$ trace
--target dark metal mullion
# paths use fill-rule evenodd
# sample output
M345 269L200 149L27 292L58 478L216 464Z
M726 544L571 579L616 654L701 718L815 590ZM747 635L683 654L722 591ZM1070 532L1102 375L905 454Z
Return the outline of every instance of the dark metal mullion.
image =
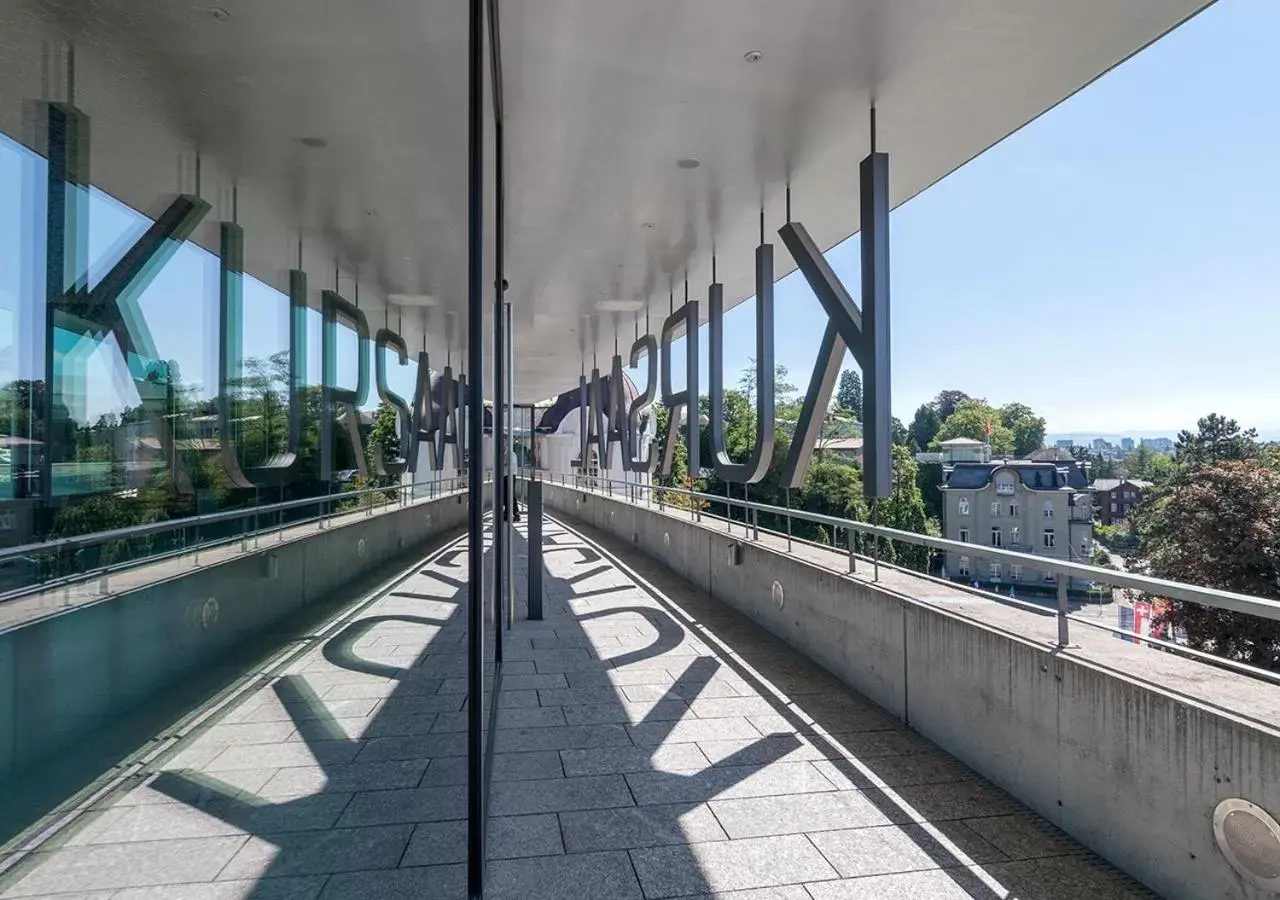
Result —
M483 182L484 0L469 0L468 71L468 366L471 379L467 421L469 449L468 472L468 892L471 898L483 898L484 889L485 836L484 809L484 687L483 440L484 299L483 294Z
M502 661L502 635L506 604L505 600L507 560L506 549L510 541L514 502L506 476L508 454L502 444L506 435L504 419L506 395L506 354L507 348L504 270L504 201L503 124L495 107L494 153L495 157L495 288L493 306L494 333L493 444L493 497L494 609L495 661L499 666ZM491 17L490 25L491 33L497 22Z

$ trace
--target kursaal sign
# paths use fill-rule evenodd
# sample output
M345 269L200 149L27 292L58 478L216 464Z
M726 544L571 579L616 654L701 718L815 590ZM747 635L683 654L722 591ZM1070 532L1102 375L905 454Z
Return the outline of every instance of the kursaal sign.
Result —
M86 256L89 123L86 115L69 103L44 104L48 183L46 259L46 385L40 414L49 440L42 461L42 484L51 489L51 465L67 457L54 421L65 375L56 364L55 329L89 337L112 336L133 377L179 491L193 490L176 448L173 418L166 415L170 385L157 382L154 365L130 365L130 361L156 362L159 353L135 301L212 208L191 193L177 196L92 290L86 286ZM788 221L778 232L829 317L784 470L784 485L801 486L847 350L852 352L864 375L864 490L869 499L887 496L890 490L888 226L888 155L874 152L860 163L863 304L860 310L801 223ZM419 351L415 396L408 402L387 386L387 350L404 366L410 357L404 337L386 327L371 335L366 314L335 290L321 292L322 336L321 479L333 479L335 423L362 465L364 460L354 412L368 400L371 354L378 397L398 411L400 460L378 460L380 471L395 476L416 471L423 456L430 470L444 470L452 448L452 468L460 468L467 443L459 421L466 380L445 367L441 402L433 400L428 351ZM626 470L668 476L674 467L677 432L685 426L688 471L700 470L701 437L696 406L700 395L698 340L686 341L684 389L673 391L670 346L681 335L695 334L701 320L699 302L688 301L664 320L658 336L647 334L634 341L628 358L632 369L645 360L645 389L626 406L621 355L613 355L607 397L598 367L580 377L579 456L573 465L582 467L592 444L606 469L619 451ZM300 267L289 270L289 428L285 451L246 472L240 465L234 441L231 386L242 377L244 229L232 221L220 223L219 332L219 425L221 462L234 485L246 488L284 485L296 474L301 451L307 347L307 275ZM746 461L731 461L725 447L723 388L723 286L708 285L710 454L715 473L725 482L754 483L763 478L773 457L775 436L773 246L762 241L755 251L756 320L756 440ZM355 390L336 386L338 322L354 330L359 348ZM640 421L658 397L670 413L660 458L651 447L640 457Z

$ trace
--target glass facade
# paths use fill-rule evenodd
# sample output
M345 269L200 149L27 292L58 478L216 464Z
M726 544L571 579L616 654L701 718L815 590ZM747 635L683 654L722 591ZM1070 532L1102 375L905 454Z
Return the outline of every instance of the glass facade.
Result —
M418 379L419 358L395 332L405 314L386 305L363 321L358 280L331 264L309 287L297 258L281 260L283 290L243 271L245 248L253 234L221 218L198 191L160 199L150 214L132 208L91 184L89 166L94 122L71 103L26 102L27 139L0 133L0 595L101 564L164 550L177 536L76 551L75 559L52 558L40 544L80 535L400 484L412 493L457 474L462 460L446 443L464 440L460 413L447 414L464 392L433 373ZM275 524L316 516L315 505L280 510ZM206 529L204 537L234 535L249 519L234 519ZM219 237L216 253L191 238L196 225ZM324 307L335 307L326 330Z

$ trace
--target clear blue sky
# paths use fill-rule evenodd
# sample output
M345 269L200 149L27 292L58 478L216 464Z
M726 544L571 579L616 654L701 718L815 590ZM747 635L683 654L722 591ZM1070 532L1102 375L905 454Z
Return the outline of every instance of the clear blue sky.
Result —
M1273 0L1224 0L896 211L892 218L893 412L907 422L917 406L947 387L999 402L1024 401L1048 419L1049 431L1171 433L1213 410L1268 432L1280 431L1280 353L1274 348L1280 329L1280 59L1273 42L1280 29L1280 4ZM164 356L181 360L185 379L210 387L216 383L216 259L189 247L169 264L140 301ZM777 357L800 387L807 383L825 318L802 278L796 273L777 285ZM287 345L286 306L281 296L247 279L247 355L265 356ZM21 204L0 209L0 331L6 345L12 337L19 286ZM90 250L100 267L118 254L110 248L144 228L141 217L108 201L93 204ZM726 314L727 382L733 383L753 350L753 301ZM90 414L136 401L116 391L110 352L104 348L91 365ZM14 145L0 138L0 195L16 196L24 163ZM829 253L834 269L857 294L858 242L856 237ZM319 322L313 315L310 346L311 382L319 381ZM344 384L353 382L354 345L342 340L340 371ZM409 395L413 387L412 366L392 371L393 388ZM0 378L41 376L16 370L11 355Z
M1280 430L1280 52L1280 4L1273 0L1223 0L902 207L891 217L893 413L908 422L916 407L947 387L1000 402L1023 401L1047 418L1050 431L1172 433L1214 410L1266 431ZM802 277L795 273L778 284L776 354L802 388L809 378L825 318ZM752 352L754 301L726 313L726 353L739 369ZM855 297L858 287L858 243L856 236L827 255Z

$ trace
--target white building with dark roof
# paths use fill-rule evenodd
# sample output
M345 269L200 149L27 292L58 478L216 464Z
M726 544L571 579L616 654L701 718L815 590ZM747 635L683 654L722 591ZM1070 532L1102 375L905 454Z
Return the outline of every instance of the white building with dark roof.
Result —
M994 547L1062 561L1090 562L1092 553L1092 501L1085 474L1077 461L998 460L987 462L960 462L944 467L943 500L943 529L945 538L974 545L973 553L949 552L945 555L947 576L1000 588L1022 584L1042 586L1057 584L1053 575L1031 563L1014 564L983 557L983 547ZM1082 589L1086 586L1072 578L1071 588Z

